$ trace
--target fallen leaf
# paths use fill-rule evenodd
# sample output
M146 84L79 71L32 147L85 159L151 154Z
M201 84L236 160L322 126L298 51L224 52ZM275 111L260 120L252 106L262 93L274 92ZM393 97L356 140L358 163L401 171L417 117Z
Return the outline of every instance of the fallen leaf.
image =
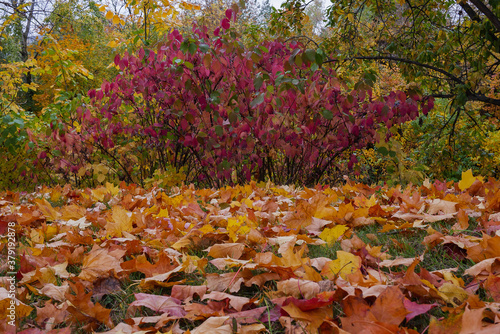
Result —
M233 330L230 325L224 323L231 317L227 316L220 317L211 317L203 322L203 323L192 331L190 332L193 334L203 334L207 333L220 334L233 334Z
M228 257L236 259L239 259L242 255L246 245L239 243L227 243L225 244L217 244L210 247L205 250L208 252L208 256L212 256L214 258Z
M326 263L324 267L321 272L322 275L326 276L331 279L337 276L339 276L347 280L348 275L354 273L360 269L361 265L361 261L360 257L344 251L337 251L337 259Z
M127 311L127 314L132 315L134 314L138 306L143 306L148 308L156 312L161 313L167 313L171 316L179 317L183 317L186 313L184 309L181 305L181 301L177 299L172 297L156 295L141 293L134 294L136 300L131 303Z
M84 280L90 281L94 281L99 278L109 277L112 273L117 274L121 272L120 261L121 257L125 254L125 251L115 256L110 255L109 250L105 248L102 248L96 245L95 244L91 251L85 255L83 261L82 266L82 270L78 277Z
M330 245L331 245L335 242L349 229L347 226L343 225L337 225L332 228L326 228L320 233L319 237Z

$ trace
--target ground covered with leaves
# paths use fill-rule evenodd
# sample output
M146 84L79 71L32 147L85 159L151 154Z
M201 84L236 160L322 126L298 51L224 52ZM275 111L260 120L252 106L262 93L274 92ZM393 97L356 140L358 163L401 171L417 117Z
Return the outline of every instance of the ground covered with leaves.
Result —
M423 186L393 187L370 187L347 180L343 187L304 188L256 184L215 189L198 189L186 186L165 191L155 188L147 190L131 185L113 186L109 184L95 189L43 188L34 193L2 193L0 197L1 267L0 318L10 305L8 286L8 228L14 222L16 232L17 326L20 333L81 333L93 331L111 333L474 333L500 332L500 181L477 178L467 171L460 182L424 182ZM8 331L8 317L0 320L0 332Z

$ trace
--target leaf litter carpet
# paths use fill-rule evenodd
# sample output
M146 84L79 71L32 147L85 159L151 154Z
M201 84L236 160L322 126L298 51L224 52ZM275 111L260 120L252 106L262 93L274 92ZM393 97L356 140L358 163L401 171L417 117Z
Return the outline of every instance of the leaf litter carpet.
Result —
M10 305L9 284L12 249L8 236L15 229L16 325L19 333L73 333L77 332L136 333L327 333L500 333L500 181L473 176L468 170L459 182L424 182L423 186L393 187L372 187L350 181L338 188L323 187L303 188L254 183L218 189L196 189L192 186L174 188L167 192L156 188L146 190L133 185L107 185L79 191L70 187L42 188L33 193L0 193L0 274L0 332L11 332L7 309ZM405 258L405 237L410 244L419 236L422 252ZM457 264L448 268L440 254L448 254ZM425 266L432 263L442 266L436 270Z

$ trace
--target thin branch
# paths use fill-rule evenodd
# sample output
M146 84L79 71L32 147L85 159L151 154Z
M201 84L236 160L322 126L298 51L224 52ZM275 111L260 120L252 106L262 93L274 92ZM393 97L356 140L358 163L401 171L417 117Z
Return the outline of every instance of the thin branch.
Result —
M422 63L412 60L404 58L391 56L357 56L353 57L346 58L349 60L355 59L360 60L383 60L396 61L411 64L432 70L442 74L456 82L460 84L464 84L464 82L454 75L440 68L430 65ZM337 61L337 59L329 59L324 62L325 63Z

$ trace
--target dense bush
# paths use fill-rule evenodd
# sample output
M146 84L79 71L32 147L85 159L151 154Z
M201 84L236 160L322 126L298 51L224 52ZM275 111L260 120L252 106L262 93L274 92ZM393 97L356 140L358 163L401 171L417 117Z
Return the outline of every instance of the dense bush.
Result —
M178 171L182 168L189 183L194 181L211 186L248 181L252 178L280 183L315 184L332 167L335 160L378 139L376 130L382 122L388 127L418 117L420 106L425 114L432 106L432 100L421 101L416 93L393 92L382 98L373 99L368 82L359 82L353 90L349 90L336 76L334 71L323 64L324 56L321 50L305 49L301 44L267 41L251 49L245 47L230 29L230 19L234 16L230 9L211 38L205 29L194 26L192 35L185 37L175 30L156 50L141 50L135 55L117 55L114 62L121 72L112 82L103 82L101 89L89 91L90 104L81 108L76 126L54 132L53 137L61 148L61 157L50 157L60 169L81 177L89 174L85 165L92 155L99 154L104 160L106 167L120 178L129 182L142 182L171 166ZM357 161L352 155L349 166Z

